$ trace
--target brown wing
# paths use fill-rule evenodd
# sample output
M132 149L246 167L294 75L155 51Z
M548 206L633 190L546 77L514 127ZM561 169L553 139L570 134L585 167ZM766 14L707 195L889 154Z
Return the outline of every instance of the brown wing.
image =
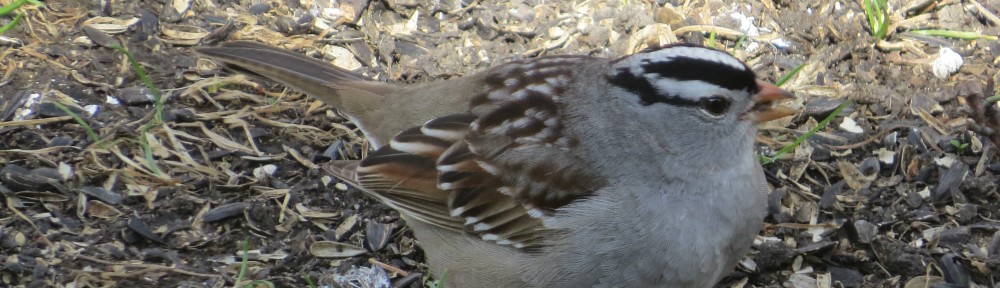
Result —
M590 195L603 185L603 180L589 173L583 161L568 151L579 141L574 136L564 134L560 99L573 96L565 93L572 74L573 64L582 61L583 57L564 56L540 59L508 66L497 73L486 78L487 92L473 98L470 110L477 118L466 138L470 151L478 156L480 165L490 172L503 171L503 173L492 173L502 184L501 191L515 199L535 216L546 215L565 205Z
M571 73L564 68L580 61L582 57L559 57L507 64L486 77L485 92L473 98L469 114L455 114L437 118L396 135L389 144L380 148L358 164L354 172L336 171L340 175L353 176L358 186L379 198L389 205L414 218L447 229L462 230L499 244L522 248L542 246L546 231L540 220L558 208L589 195L604 183L586 172L582 161L567 151L576 143L574 138L563 134L558 98L562 96Z
M415 127L400 133L387 145L380 148L361 161L335 161L325 166L326 170L360 188L411 218L443 228L477 235L485 240L520 248L539 246L541 222L527 215L526 210L513 199L499 192L496 177L483 172L474 161L453 164L437 162L444 154L455 155L464 145L464 137L475 117L467 113L441 117L428 122L421 127Z
M450 147L439 156L437 166L439 174L438 187L451 192L447 201L451 216L464 219L467 231L480 235L483 239L519 248L529 248L541 245L544 230L539 219L531 217L526 209L514 198L501 192L504 187L501 179L483 169L480 156L470 151L465 140L470 126L477 118L470 114L446 116L424 124L424 132L428 134L461 134L462 138L454 141Z
M448 215L447 199L450 193L437 188L437 171L435 165L436 154L443 152L451 144L438 141L432 141L421 145L397 141L406 140L416 143L420 139L413 132L419 133L419 127L400 133L391 143L380 148L361 161L336 161L324 166L327 171L359 188L393 208L417 220L447 229L458 231L464 230L464 225L461 219Z

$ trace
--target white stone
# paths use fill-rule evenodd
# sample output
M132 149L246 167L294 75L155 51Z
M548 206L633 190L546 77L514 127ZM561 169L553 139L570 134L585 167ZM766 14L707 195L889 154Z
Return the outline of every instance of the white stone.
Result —
M864 132L863 128L858 125L853 119L849 117L845 117L843 121L840 125L841 130L851 133L856 134L860 134Z
M931 63L933 74L940 79L945 79L950 75L958 71L964 62L962 56L949 48L940 48L938 57Z

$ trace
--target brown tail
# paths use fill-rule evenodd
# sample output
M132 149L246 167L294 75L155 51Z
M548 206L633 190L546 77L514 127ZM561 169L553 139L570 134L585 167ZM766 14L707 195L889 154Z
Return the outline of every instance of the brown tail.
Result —
M225 43L218 47L206 47L196 48L196 52L223 62L232 68L274 80L324 101L332 106L342 107L341 96L338 87L338 83L356 82L367 80L363 76L310 57L289 51L254 42L244 41L235 41Z

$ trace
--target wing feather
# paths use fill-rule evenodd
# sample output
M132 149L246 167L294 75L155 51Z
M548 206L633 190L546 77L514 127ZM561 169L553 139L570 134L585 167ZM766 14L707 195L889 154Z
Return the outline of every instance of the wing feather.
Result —
M554 232L543 227L541 218L550 216L561 207L590 195L604 184L602 180L588 173L584 162L569 151L579 141L572 135L565 135L562 126L560 97L566 97L566 84L572 72L559 69L569 62L581 61L581 57L559 57L535 62L516 62L499 68L495 74L485 76L483 93L473 97L468 113L446 115L401 132L365 159L348 165L340 164L330 169L335 175L352 178L359 187L414 219L444 228L469 233L498 244L527 249L544 246L544 236Z

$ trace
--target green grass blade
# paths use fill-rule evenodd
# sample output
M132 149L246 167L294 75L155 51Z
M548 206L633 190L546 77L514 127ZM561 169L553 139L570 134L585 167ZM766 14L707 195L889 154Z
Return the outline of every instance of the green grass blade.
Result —
M888 34L889 27L891 22L889 18L889 9L887 0L881 0L881 25L880 32L881 38L885 38Z
M138 62L132 54L123 47L117 44L109 46L126 55L132 67L141 80L154 96L154 103L156 111L155 117L156 121L155 124L162 123L163 119L163 109L164 109L160 90L154 86L142 67L138 63Z
M742 34L738 39L733 48L735 53L735 50L740 49L740 47L744 45L747 39L748 38L746 34Z
M863 0L863 6L866 17L873 36L876 34L876 30L878 26L876 21L872 2L875 0Z
M158 124L151 123L147 123L141 127L139 135L140 139L140 146L143 153L147 168L152 172L157 175L161 175L162 174L156 165L156 164L151 147L148 142L148 138L147 137L149 129Z
M708 47L714 49L716 45L716 34L717 34L715 30L714 30L709 33L709 40Z
M84 127L86 133L91 140L96 143L100 140L100 139L91 126L84 121L81 117L67 108L66 106L61 103L57 102L53 102L57 108L61 110L75 120L79 124Z
M425 286L429 288L441 288L445 287L446 280L447 278L447 271L443 271L445 272L442 272L441 278L439 279L435 282L431 282L425 283Z
M16 9L21 7L22 6L28 1L26 0L18 0L10 4L0 7L0 16L6 15L12 12Z
M778 80L775 84L775 86L779 86L779 87L783 85L793 77L804 67L806 63L802 63L794 68L788 73L779 79Z
M882 9L881 5L881 1L877 0L872 0L872 7L875 24L872 28L874 33L875 33L875 37L880 39L884 38L883 27L884 21Z
M987 103L992 104L997 102L1000 101L1000 94L999 94L986 98L985 101Z
M272 288L276 287L275 286L272 282L264 280L254 280L244 286L245 287L252 287L250 288L260 287L257 285L263 285L263 287Z
M950 30L934 29L929 29L925 30L912 30L908 32L921 35L935 36L968 40L986 39L989 40L998 40L998 36L986 35L979 32L961 31Z
M236 279L235 280L235 284L241 282L245 275L248 267L249 255L249 251L250 245L248 239L245 238L242 242L242 255L240 269Z
M887 35L890 22L887 1L881 0L864 0L862 4L871 31L871 35L879 39L884 39Z
M793 150L804 141L813 135L821 129L825 128L835 118L848 106L854 102L851 99L841 104L829 115L821 121L814 127L799 137L792 143L777 151L773 157L760 156L759 160L762 165L773 163L777 159Z
M313 282L309 274L307 273L303 273L303 277L307 284L307 287L310 288L316 288L316 286Z
M129 51L117 43L110 43L105 47L113 48L126 56L130 65L141 80L154 96L154 103L155 109L153 121L142 126L140 130L140 139L139 143L145 159L145 164L150 171L157 175L161 175L162 173L155 164L155 159L147 139L148 131L153 127L163 124L163 112L164 108L162 94L154 85L136 59Z
M3 34L17 25L21 22L25 15L24 13L19 13L12 21L0 27L0 35L4 35Z

